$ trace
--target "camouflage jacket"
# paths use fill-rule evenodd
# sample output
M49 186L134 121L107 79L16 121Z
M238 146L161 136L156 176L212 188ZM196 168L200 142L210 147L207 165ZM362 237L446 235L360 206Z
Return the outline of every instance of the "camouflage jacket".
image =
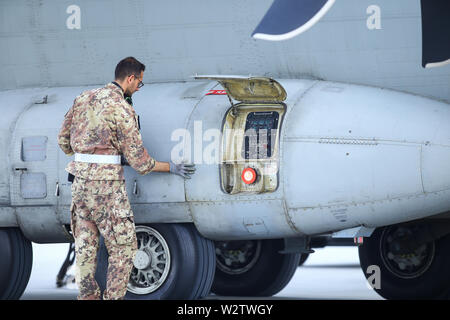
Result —
M105 87L86 91L76 98L72 107L66 114L58 136L58 144L65 154L70 155L75 153L90 154L113 155L123 154L130 165L138 172L143 175L152 171L155 165L155 161L148 153L143 144L141 135L138 129L137 116L132 106L125 101L122 90L113 83L109 83ZM120 164L102 164L71 161L66 167L67 171L75 176L90 180L124 180L123 169Z

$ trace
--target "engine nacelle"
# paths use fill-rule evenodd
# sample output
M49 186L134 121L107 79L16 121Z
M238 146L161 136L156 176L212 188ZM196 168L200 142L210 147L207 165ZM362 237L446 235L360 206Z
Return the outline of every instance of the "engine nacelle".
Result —
M450 210L450 108L446 103L408 94L378 88L311 80L275 80L264 78L225 77L204 77L213 81L150 84L133 97L135 110L140 116L143 141L150 154L159 161L167 161L177 156L196 163L197 172L190 181L171 174L157 173L141 176L129 167L125 167L127 189L137 223L176 222L193 222L204 236L216 240L282 238L323 233L362 225L375 227L432 216ZM66 229L70 222L69 211L71 192L65 168L70 159L58 147L56 139L64 115L72 105L74 98L87 88L43 88L2 92L1 147L5 152L0 155L0 226L19 226L28 238L37 242L64 242L70 239Z

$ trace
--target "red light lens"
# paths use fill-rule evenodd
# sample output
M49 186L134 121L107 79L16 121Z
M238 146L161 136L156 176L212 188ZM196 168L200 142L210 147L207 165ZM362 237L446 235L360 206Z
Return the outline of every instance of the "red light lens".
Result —
M241 178L245 184L251 184L255 182L257 175L256 176L256 171L252 168L245 168L242 173Z

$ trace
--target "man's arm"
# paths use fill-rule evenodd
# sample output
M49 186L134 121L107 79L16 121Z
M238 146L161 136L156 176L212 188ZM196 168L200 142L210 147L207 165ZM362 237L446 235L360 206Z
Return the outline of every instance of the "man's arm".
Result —
M170 172L170 163L166 162L161 162L155 161L155 166L153 170L151 171L160 172Z
M130 166L143 175L152 171L161 172L170 172L181 176L184 178L190 179L190 175L195 174L195 166L192 164L175 164L171 162L160 162L155 160L149 156L147 150L144 148L141 135L132 109L118 107L118 112L115 117L117 128L117 137L121 151Z
M117 128L117 140L119 145L120 151L125 157L130 166L138 172L139 174L144 175L154 170L157 162L149 155L143 144L142 138L135 119L133 110L130 107L119 105L115 109L115 120Z
M73 105L68 112L66 114L62 125L58 135L58 143L61 149L65 154L70 156L74 154L74 152L71 147L70 142L70 131L72 122L73 112Z

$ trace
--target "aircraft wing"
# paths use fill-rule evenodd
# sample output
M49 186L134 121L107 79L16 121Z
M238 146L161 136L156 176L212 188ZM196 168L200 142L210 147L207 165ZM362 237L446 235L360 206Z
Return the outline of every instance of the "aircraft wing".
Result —
M450 0L421 0L422 20L422 44L423 48L422 61L422 66L425 68L440 66L450 63Z
M312 27L315 23L319 21L331 7L334 4L335 0L275 0L257 27L252 34L252 37L259 39L276 41L289 39L296 36Z
M252 34L252 38L276 41L289 39L296 36L310 28L321 19L330 8L334 4L335 0L274 0L274 2ZM425 68L441 66L450 63L450 0L421 0L422 18L422 66Z

